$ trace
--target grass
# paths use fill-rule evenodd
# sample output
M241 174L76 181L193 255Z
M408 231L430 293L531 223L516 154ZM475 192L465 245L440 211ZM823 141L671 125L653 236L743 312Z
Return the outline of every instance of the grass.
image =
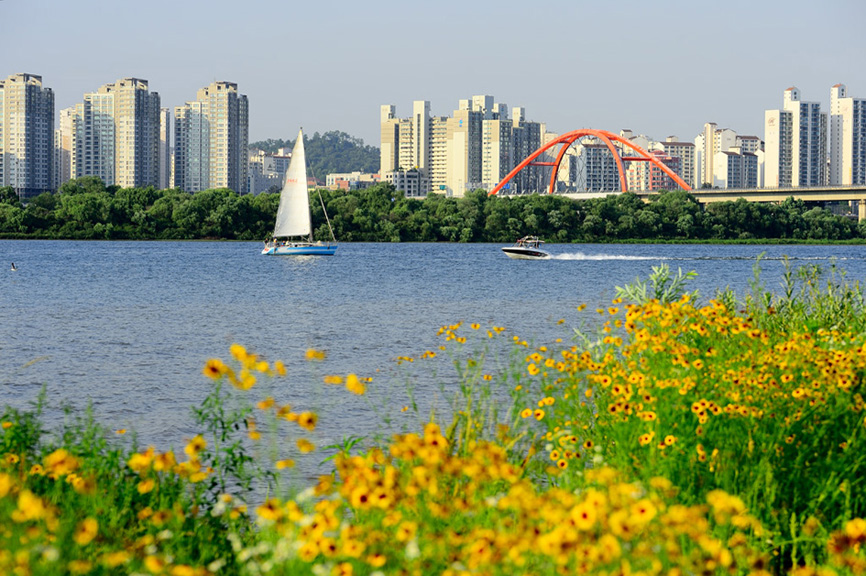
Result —
M578 311L600 319L598 332L574 328L572 339L538 347L500 327L461 323L442 327L440 348L398 361L421 372L437 369L449 410L419 416L419 427L380 441L346 433L342 441L318 451L333 470L311 485L291 489L281 480L299 457L314 450L316 414L259 393L263 379L280 378L286 368L233 344L228 361L209 359L202 372L215 383L211 395L193 412L201 432L178 453L139 446L124 433L103 427L92 414L69 418L59 430L45 430L41 423L42 399L30 410L5 409L0 421L0 574L371 574L790 574L863 574L866 570L866 435L864 303L860 287L834 268L789 268L779 294L763 289L758 271L747 295L720 292L705 302L687 287L692 276L661 266L646 279L618 289L618 297L605 309ZM353 374L328 375L319 385L360 395L376 383ZM323 353L310 349L307 361L323 361Z

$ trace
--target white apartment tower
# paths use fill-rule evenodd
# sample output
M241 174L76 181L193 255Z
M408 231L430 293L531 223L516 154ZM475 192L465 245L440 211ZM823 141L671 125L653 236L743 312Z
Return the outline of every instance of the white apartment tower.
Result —
M43 88L41 76L20 72L0 81L0 186L11 186L21 199L29 198L54 188L54 94L51 88Z
M175 152L174 170L175 174L174 185L190 193L213 188L228 188L242 194L246 193L248 184L248 101L246 96L238 93L237 84L223 81L219 81L197 91L197 100L175 108L174 144Z
M699 188L706 184L712 185L714 178L714 158L716 153L729 150L737 144L737 133L730 129L719 129L715 123L706 123L701 134L695 138L695 156L697 171L697 180L692 188Z
M826 139L827 115L820 112L820 104L816 102L804 102L800 100L800 91L795 87L791 87L784 91L782 110L765 110L765 139L764 178L766 187L780 187L791 186L795 187L818 186L826 184Z
M74 151L74 129L73 131L75 112L75 107L65 108L59 111L59 128L55 134L55 187L59 187L64 183L72 178L72 167Z
M117 185L124 188L158 186L160 165L159 146L160 122L160 98L158 93L149 91L147 79L125 78L99 88L97 92L84 95L83 102L76 105L73 117L73 141L72 176L79 177L92 175L100 177L106 185Z
M172 153L171 144L171 110L168 108L160 108L160 115L159 159L159 189L166 189L171 187L171 157Z
M829 185L859 185L866 184L866 99L857 99L847 96L847 87L842 84L836 84L831 89L829 149Z

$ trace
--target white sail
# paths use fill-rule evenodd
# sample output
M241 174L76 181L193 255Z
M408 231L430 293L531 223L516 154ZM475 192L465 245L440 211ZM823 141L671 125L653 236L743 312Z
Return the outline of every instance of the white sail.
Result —
M294 146L284 186L281 192L274 233L274 237L307 236L311 234L311 220L307 182L305 154L302 130L300 130L297 140Z

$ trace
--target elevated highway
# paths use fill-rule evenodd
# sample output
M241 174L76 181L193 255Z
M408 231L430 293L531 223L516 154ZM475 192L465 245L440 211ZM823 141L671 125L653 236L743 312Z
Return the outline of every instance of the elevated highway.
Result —
M734 189L693 189L689 191L701 204L708 204L714 202L735 201L741 198L751 202L782 203L788 196L808 202L819 202L854 201L858 202L858 221L866 221L866 185L851 185L847 186L801 187ZM562 195L575 199L582 199L595 198L611 194L621 193L618 191L607 192L567 193ZM646 202L658 193L654 191L632 191Z

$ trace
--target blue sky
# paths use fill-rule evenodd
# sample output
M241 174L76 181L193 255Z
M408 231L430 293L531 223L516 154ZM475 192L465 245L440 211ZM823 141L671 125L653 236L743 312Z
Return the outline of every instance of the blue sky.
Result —
M866 99L866 4L863 0L787 1L654 0L650 1L549 0L540 3L505 0L415 2L403 0L334 1L218 0L152 0L143 3L124 0L0 0L0 78L19 72L38 74L55 91L57 110L71 106L102 85L129 76L146 79L170 109L194 98L197 90L217 79L235 82L250 101L250 139L294 138L300 125L309 133L340 130L379 146L379 105L396 104L398 117L410 117L412 100L429 100L434 115L451 115L459 99L487 93L510 107L523 105L530 120L547 122L548 130L561 133L578 128L629 129L660 140L671 134L691 141L709 121L743 134L763 137L763 110L781 107L783 90L795 84L806 101L819 101L826 112L832 84L847 84L850 95Z

